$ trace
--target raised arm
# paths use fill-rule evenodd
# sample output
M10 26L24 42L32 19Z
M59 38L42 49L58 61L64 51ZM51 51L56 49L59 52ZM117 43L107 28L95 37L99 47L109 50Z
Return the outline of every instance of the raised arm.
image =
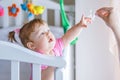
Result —
M64 47L68 46L68 45L73 39L79 35L82 29L82 28L86 28L88 23L91 23L91 18L83 16L82 17L80 21L80 22L75 25L65 33L65 34L62 38L64 45Z
M120 54L120 19L118 15L119 13L120 15L120 13L117 12L114 8L110 7L104 7L102 8L101 8L96 11L96 15L102 19L103 19L107 26L112 30L114 34L118 44L118 49Z

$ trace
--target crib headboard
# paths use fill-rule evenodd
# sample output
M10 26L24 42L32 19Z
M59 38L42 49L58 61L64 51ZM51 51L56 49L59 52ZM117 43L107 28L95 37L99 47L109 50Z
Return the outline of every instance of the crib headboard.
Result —
M29 63L30 63L34 64L33 73L33 80L41 80L40 77L40 70L39 66L42 64L48 65L51 66L58 67L58 69L56 71L56 78L58 80L62 80L62 74L60 70L60 68L61 68L65 65L65 61L61 58L51 57L47 57L42 55L42 56L35 54L35 52L29 50L17 45L13 44L9 42L5 42L6 40L5 39L7 39L7 35L9 31L15 29L16 27L20 27L25 23L30 20L34 18L39 17L46 21L50 27L54 34L60 34L62 33L63 35L63 31L61 25L60 8L59 3L55 2L52 0L31 0L33 4L38 5L40 5L45 6L45 10L43 14L42 15L34 16L29 18L27 17L28 13L22 10L20 5L24 3L22 2L25 0L0 0L0 6L2 6L4 10L4 15L2 16L0 16L0 65L3 60L7 61L11 61L10 64L11 62L10 72L8 71L7 73L3 74L5 77L1 78L1 74L0 76L0 80L10 80L9 78L11 78L11 80L16 80L20 80L20 75L19 77L20 72L19 68L20 64L20 62ZM20 11L16 17L12 17L8 15L8 6L12 6L13 2L14 3L19 7ZM70 12L74 12L74 6L69 5L65 5L65 11ZM12 76L6 78L6 74L10 74ZM5 70L4 67L2 67L3 69L0 70L0 72L4 71ZM28 80L28 77L27 79L21 78L21 80ZM28 74L22 74L26 76ZM2 38L5 36L6 38ZM8 68L10 66L9 64ZM57 74L57 73L61 73L59 74ZM40 62L38 61L41 60ZM51 63L48 62L50 61ZM59 36L61 35L57 35ZM26 66L25 64L24 66ZM44 63L45 62L47 63Z
M4 16L0 16L0 27L5 27L16 26L20 26L24 23L36 17L36 16L33 16L28 18L28 16L27 18L28 12L22 10L20 5L23 4L23 0L7 0L7 2L6 2L3 0L0 1L0 7L1 5L4 9ZM39 17L46 21L50 26L61 26L61 22L60 11L60 7L59 3L55 2L51 0L43 0L45 1L41 0L31 0L33 4L38 5L46 6L45 7L45 9L43 14L42 15L38 15L37 17ZM12 6L13 3L17 4L16 5L20 10L20 11L16 17L12 17L8 15L8 6ZM74 12L74 7L70 5L66 5L68 6L65 5L65 10L67 12Z

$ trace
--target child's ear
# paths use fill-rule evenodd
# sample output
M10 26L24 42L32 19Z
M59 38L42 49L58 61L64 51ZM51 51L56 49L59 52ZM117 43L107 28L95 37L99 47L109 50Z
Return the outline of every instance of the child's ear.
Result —
M27 47L32 50L36 49L35 48L34 44L32 43L34 42L27 42Z

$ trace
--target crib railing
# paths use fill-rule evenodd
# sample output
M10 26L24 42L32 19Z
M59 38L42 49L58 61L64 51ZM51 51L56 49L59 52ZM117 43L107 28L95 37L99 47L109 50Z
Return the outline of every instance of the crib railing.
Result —
M19 76L20 70L19 71L20 67L20 62L32 63L31 64L33 65L32 70L33 73L32 74L33 78L32 76L33 79L31 80L41 80L41 71L40 66L42 65L46 65L56 67L55 76L55 80L63 80L63 74L61 68L63 68L65 66L65 62L63 58L59 57L47 56L39 54L36 52L30 50L19 45L8 42L0 41L0 60L7 60L11 61L11 80L20 80L20 74Z
M62 80L63 78L63 74L61 68L63 68L64 65L65 67L65 60L60 57L52 57L41 55L39 53L39 55L32 51L22 47L8 42L0 41L0 60L10 60L11 62L11 80L19 80L20 74L19 75L20 69L19 71L20 66L20 62L32 63L33 65L32 69L33 75L33 80L41 80L41 70L40 68L41 64L47 65L50 66L57 67L55 73L55 80ZM36 17L37 16L34 16L30 18L26 17L28 13L22 10L20 5L24 3L22 2L25 0L7 0L7 2L4 1L6 0L1 0L0 3L1 6L4 7L4 16L0 16L0 27L7 29L6 27L13 27L15 26L20 27L28 20L30 20ZM48 11L51 10L55 13L51 14L55 16L52 17L54 18L50 18L50 22L52 20L54 24L52 25L47 24L50 26L56 27L60 27L61 25L60 9L60 5L52 0L32 0L32 3L36 5L40 5L45 6L45 10L44 12L40 17L48 23L49 23L49 14L50 16L52 15L48 13L50 12ZM14 17L9 16L8 13L8 6L10 6L14 3L20 8L20 12L19 12L18 16ZM74 6L72 5L65 5L65 11L70 13L73 12L74 14ZM58 30L57 28L56 32Z

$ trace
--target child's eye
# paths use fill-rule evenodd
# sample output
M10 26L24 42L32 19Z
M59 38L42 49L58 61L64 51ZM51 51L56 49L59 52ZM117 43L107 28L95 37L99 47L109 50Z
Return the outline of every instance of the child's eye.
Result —
M44 32L43 32L38 36L40 37L46 33Z
M45 33L46 32L42 32L41 35L44 35Z
M50 30L48 30L46 31L41 33L40 36L42 35L46 35L45 34L50 32Z

